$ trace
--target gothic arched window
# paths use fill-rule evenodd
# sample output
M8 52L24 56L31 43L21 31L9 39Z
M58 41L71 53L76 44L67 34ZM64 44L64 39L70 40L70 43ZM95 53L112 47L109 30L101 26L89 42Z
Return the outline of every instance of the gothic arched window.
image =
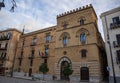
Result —
M70 37L69 33L65 32L63 32L60 37L59 39L63 41L62 42L63 46L66 46L68 43L68 41Z
M68 38L66 37L67 36L63 37L63 45L66 46L68 42Z
M86 43L86 35L87 34L83 33L81 34L80 35L80 39L81 43Z

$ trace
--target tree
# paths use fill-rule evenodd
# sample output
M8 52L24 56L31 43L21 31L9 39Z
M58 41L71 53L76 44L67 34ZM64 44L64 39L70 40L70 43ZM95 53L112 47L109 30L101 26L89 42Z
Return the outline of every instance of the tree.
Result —
M67 78L69 82L69 77L73 72L74 71L70 68L69 64L68 66L65 66L63 72L63 73L66 78L66 80Z
M42 63L39 68L39 71L43 73L43 81L44 79L44 74L46 74L49 70L49 68L48 68L46 63Z
M12 6L10 10L12 12L14 12L15 7L17 7L16 2L15 0L11 0ZM5 0L2 0L0 3L0 11L2 7L3 8L4 8L6 4L4 1Z

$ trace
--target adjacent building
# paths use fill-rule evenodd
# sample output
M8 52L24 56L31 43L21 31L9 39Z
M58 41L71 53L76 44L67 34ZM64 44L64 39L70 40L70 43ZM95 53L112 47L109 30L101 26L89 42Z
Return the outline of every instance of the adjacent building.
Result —
M5 75L11 71L12 69L13 63L14 59L13 61L15 54L16 56L16 48L19 38L19 37L21 34L21 32L15 29L8 29L6 30L0 31L0 75Z
M103 22L104 37L106 42L105 43L107 55L108 63L109 66L107 67L109 71L109 77L110 83L119 83L120 81L120 7L113 9L108 11L101 14L102 24Z
M95 12L94 9L91 4L86 6L85 6L72 10L66 12L57 16L57 25L36 31L25 34L21 34L17 46L14 67L14 72L24 73L23 77L24 76L31 76L36 74L37 75L38 74L42 76L42 72L39 72L39 67L42 63L46 63L49 67L49 71L46 75L47 79L52 79L53 75L57 77L56 80L60 80L61 79L63 80L68 79L64 76L63 72L64 68L69 65L70 67L73 71L73 73L70 77L71 80L78 81L82 81L97 82L97 83L103 80L103 78L107 77L107 73L106 69L107 63L107 59L106 57L104 43L102 39L101 35L98 30L97 21L97 17Z

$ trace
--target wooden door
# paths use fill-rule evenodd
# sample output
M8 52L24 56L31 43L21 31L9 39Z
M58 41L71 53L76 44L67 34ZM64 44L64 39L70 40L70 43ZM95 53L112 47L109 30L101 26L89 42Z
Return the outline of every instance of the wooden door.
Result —
M29 75L30 77L32 73L32 69L30 67L29 71Z
M81 80L82 80L85 81L83 80L88 81L89 79L89 69L86 67L82 67L81 70Z

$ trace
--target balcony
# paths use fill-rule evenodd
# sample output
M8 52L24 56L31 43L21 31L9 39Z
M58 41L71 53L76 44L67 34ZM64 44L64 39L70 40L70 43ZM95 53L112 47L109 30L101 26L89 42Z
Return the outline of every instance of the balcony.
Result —
M35 46L36 44L36 42L33 42L29 45L31 46Z
M118 23L110 23L110 29L113 29L120 28L120 22Z
M116 42L118 41L113 41L114 49L116 47L120 47L120 43Z
M7 50L7 47L2 48L4 47L0 48L0 50Z
M5 61L3 60L7 60L6 57L0 57L0 60Z
M5 36L4 37L0 37L0 41L9 40L11 39Z

